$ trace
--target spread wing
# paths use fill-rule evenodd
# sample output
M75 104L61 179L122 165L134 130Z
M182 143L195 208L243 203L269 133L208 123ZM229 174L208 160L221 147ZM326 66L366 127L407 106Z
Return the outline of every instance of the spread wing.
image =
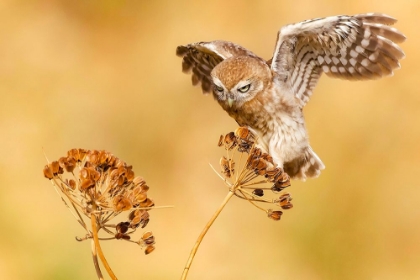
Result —
M318 80L323 72L332 77L350 80L359 80L376 79L393 74L393 70L400 68L399 60L405 56L401 48L396 44L404 41L406 37L396 29L389 26L395 23L395 19L383 14L370 13L351 16L336 16L309 20L283 27L279 32L276 46L272 61L271 68L280 75L283 80L290 85L296 97L300 100L302 107L307 103Z
M240 56L244 55L257 57L255 54L240 46L230 42L218 40L218 41L195 43L177 47L176 51L176 55L183 58L182 65L182 72L187 73L192 72L192 84L195 85L201 83L201 87L204 94L210 93L212 90L212 82L210 74L214 67L225 59L235 56Z

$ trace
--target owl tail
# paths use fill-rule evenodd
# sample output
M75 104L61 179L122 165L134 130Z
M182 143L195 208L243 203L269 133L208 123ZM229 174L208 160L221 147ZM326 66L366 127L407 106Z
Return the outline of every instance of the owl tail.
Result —
M318 156L313 152L312 148L308 146L303 155L303 156L296 159L290 162L285 163L283 167L286 173L293 179L306 180L306 178L314 178L319 176L321 170L325 169L324 165Z

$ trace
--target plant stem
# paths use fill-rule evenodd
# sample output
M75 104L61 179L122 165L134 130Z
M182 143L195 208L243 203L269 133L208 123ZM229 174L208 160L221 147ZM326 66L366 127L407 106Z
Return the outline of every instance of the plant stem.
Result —
M94 241L92 239L91 244L92 256L96 272L99 280L103 280L104 279L99 266L97 255L97 253Z
M185 267L183 273L181 277L181 280L185 280L186 279L193 260L198 249L198 248L207 232L221 212L227 203L234 194L234 190L230 190L221 205L214 214L206 225L201 233L198 238L190 254Z
M101 259L103 265L107 271L112 280L117 280L117 278L111 269L102 251L98 238L98 233L96 219L95 215L92 212L91 216L92 232L95 247L100 259Z

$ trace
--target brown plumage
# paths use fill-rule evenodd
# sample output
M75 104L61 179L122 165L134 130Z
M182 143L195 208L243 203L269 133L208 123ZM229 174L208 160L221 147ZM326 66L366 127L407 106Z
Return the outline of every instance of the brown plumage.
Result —
M239 125L249 127L258 137L258 145L273 156L274 161L293 178L305 179L318 176L324 165L309 145L302 110L323 72L329 76L350 80L360 80L375 79L394 74L392 70L400 68L399 60L405 56L398 44L405 40L405 36L394 28L388 26L397 21L387 15L371 13L352 16L338 16L309 20L285 26L279 31L273 58L266 61L244 48L233 43L224 41L202 42L177 47L177 55L183 58L183 71L187 73L192 71L192 82L195 86L200 83L203 93L211 93L226 112L237 121Z

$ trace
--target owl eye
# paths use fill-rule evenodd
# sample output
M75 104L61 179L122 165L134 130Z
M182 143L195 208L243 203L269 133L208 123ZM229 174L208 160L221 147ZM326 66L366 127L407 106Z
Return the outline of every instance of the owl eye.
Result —
M214 89L215 87L216 91L221 92L225 91L224 90L222 87L218 86L215 84L214 85Z
M244 86L240 88L238 88L238 90L239 92L244 93L248 92L250 88L250 84Z

